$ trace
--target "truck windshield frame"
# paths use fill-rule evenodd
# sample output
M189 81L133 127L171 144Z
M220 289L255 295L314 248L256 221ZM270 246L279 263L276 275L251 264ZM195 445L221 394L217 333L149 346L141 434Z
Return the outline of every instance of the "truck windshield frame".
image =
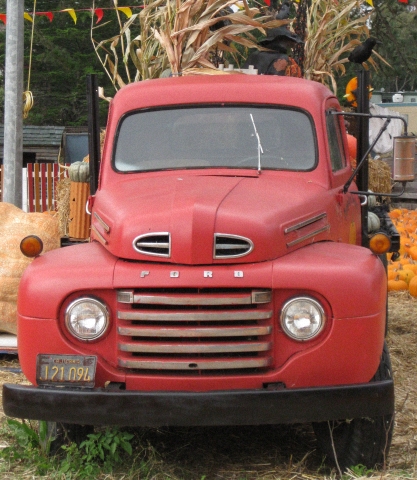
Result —
M171 108L138 110L130 112L121 119L117 129L112 160L113 169L121 173L134 173L159 170L224 168L229 169L258 169L260 163L262 170L312 171L317 165L317 142L313 121L309 114L301 109L276 107L268 105L253 105L217 104L216 105L178 106ZM259 159L259 141L263 147ZM256 124L258 138L254 131L253 120Z

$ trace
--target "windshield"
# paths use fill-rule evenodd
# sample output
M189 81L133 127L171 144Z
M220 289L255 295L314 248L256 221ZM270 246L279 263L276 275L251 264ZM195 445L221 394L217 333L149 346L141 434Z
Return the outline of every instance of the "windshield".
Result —
M210 106L205 107L181 108L136 112L125 117L119 127L113 160L116 170L123 172L132 172L163 169L188 168L210 168L214 167L262 169L311 170L316 164L315 136L310 118L301 111L281 108L237 106Z

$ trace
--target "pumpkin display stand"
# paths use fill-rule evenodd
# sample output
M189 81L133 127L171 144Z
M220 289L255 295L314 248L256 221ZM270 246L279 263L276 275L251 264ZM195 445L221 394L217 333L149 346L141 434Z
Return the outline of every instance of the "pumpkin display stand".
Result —
M71 181L70 186L70 202L69 223L68 234L71 239L80 240L84 240L89 239L91 218L86 211L86 204L90 193L89 176L89 163L82 161L84 162L76 162L71 165L69 171L69 176Z

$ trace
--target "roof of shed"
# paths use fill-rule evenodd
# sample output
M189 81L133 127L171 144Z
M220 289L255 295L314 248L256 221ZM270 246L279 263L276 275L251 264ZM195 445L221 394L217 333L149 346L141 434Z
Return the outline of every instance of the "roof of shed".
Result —
M38 146L54 146L59 147L61 144L62 138L65 128L66 127L54 126L37 126L27 125L23 127L23 147ZM0 124L0 145L4 145L4 126Z

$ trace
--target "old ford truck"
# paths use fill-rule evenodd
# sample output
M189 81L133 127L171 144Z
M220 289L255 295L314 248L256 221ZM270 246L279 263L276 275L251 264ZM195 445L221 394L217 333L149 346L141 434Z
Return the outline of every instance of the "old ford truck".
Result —
M383 464L391 442L394 407L394 390L389 354L385 341L387 286L382 256L393 248L389 238L381 234L374 242L363 228L367 199L353 179L341 107L336 97L323 85L303 79L261 75L221 74L147 80L122 88L111 102L97 186L87 204L92 216L90 241L38 255L25 272L20 285L18 304L18 344L21 367L32 386L4 384L3 403L7 416L49 421L70 434L88 431L91 425L150 426L250 425L312 422L322 452L345 468L359 463L372 467Z

